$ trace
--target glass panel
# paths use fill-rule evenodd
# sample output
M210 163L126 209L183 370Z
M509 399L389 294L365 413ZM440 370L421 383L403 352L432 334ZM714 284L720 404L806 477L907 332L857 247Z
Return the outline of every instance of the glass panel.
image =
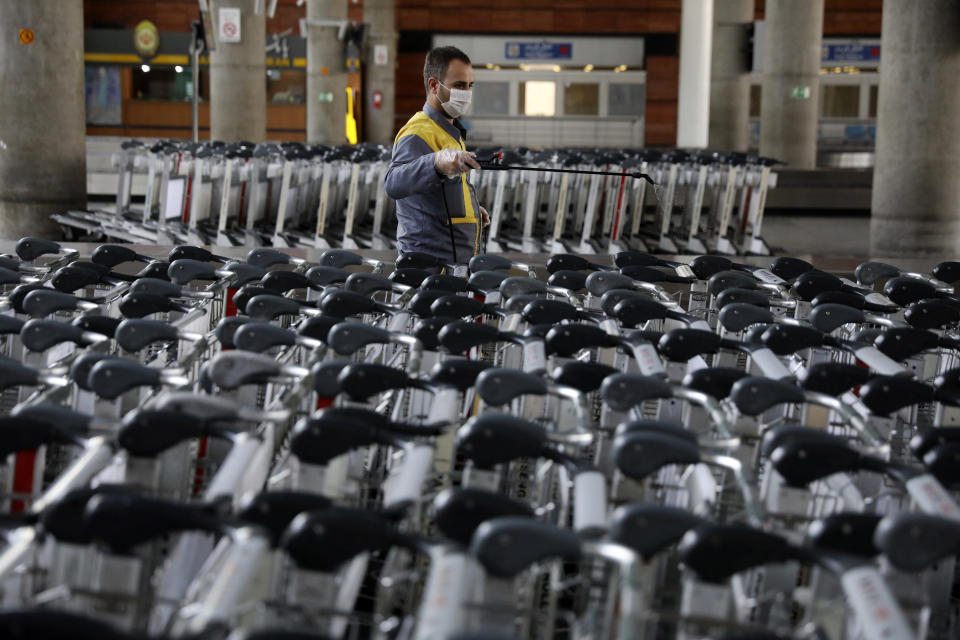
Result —
M150 67L148 72L135 66L132 70L131 86L133 99L143 100L185 101L191 98L191 74L189 67L181 67L183 71L177 72L173 67Z
M868 117L873 118L877 118L878 92L878 85L875 84L870 86L869 91L869 108Z
M551 117L556 115L556 84L552 81L527 81L520 84L520 113L529 116L546 116Z
M89 65L85 67L86 83L86 122L90 124L109 125L122 125L122 88L120 68L115 66Z
M472 107L473 113L477 115L507 115L509 111L509 82L477 82L474 87Z
M761 114L761 101L762 85L756 84L750 86L750 99L749 116L755 118L759 118Z
M642 116L645 111L645 84L637 83L610 83L608 97L608 115L613 116Z
M823 84L823 105L822 116L828 118L857 118L859 114L859 97L860 89L858 85L851 86Z
M306 74L301 71L283 71L276 69L269 69L267 76L267 102L275 104L303 104L306 91Z
M599 85L595 83L568 83L564 83L564 115L581 115L592 116L598 115L599 111Z

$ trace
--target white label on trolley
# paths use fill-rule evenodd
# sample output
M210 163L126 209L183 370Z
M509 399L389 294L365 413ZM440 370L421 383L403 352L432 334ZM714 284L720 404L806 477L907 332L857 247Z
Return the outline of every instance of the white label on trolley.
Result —
M407 502L415 503L421 496L423 483L432 466L433 456L433 446L418 445L406 451L398 470L387 479L384 489L384 505L388 507Z
M689 373L703 369L709 368L709 366L701 355L696 355L689 359L686 364L686 372Z
M855 613L864 633L862 637L880 640L912 640L915 636L908 623L906 618L893 597L887 585L878 571L870 567L859 567L844 572L840 577L842 586L850 607Z
M272 443L266 439L241 435L231 449L229 453L213 478L204 495L207 500L211 501L226 495L237 501L243 495L245 487L261 485L266 480L262 464L265 457L268 462L272 454ZM261 462L261 467L255 466Z
M546 368L546 358L544 344L542 340L536 339L523 342L523 371L528 373L537 372L543 372Z
M510 313L501 323L501 331L506 332L515 332L520 323L522 317L520 313Z
M885 295L877 292L873 292L869 293L865 296L865 300L867 303L888 306L893 306L896 304Z
M606 319L597 324L601 329L609 335L620 335L620 330L619 326L615 320L611 319Z
M689 323L689 328L701 330L706 331L713 331L713 328L704 320L698 319L693 321Z
M761 489L764 502L770 512L787 515L804 516L808 513L810 493L805 489L799 489L788 486L781 475L772 467L768 467L764 473Z
M681 599L681 614L685 616L693 616L719 620L723 620L727 618L730 608L732 596L730 589L727 585L719 585L707 583L691 578L686 578L683 583L683 587Z
M960 520L960 507L946 491L936 478L928 474L923 474L908 480L905 484L907 490L912 499L920 508L925 513L956 520Z
M751 352L750 356L752 360L763 372L765 376L775 379L789 378L792 374L772 350L766 348L762 348Z
M457 418L461 397L461 393L456 387L443 387L436 390L433 396L428 415L428 424L435 424L445 422L455 422Z
M756 269L750 273L756 278L762 282L772 284L785 284L784 280L767 269Z
M47 350L47 362L51 364L56 363L67 357L74 352L76 347L74 343L69 341L64 341Z
M866 346L855 350L855 355L872 369L884 375L897 375L902 373L906 370L900 364L890 358L873 346Z
M862 286L844 277L838 277L842 284L852 288L858 289Z
M367 572L370 556L365 552L356 556L348 562L346 568L341 570L340 578L336 587L336 596L333 601L333 610L338 611L350 611L354 609ZM337 616L332 619L327 634L332 637L339 638L345 635L349 619L345 616ZM304 599L309 599L309 595Z
M405 333L407 329L407 325L410 319L411 315L405 312L401 312L396 314L392 317L388 326L388 331L395 333Z
M656 350L652 344L645 342L632 347L633 356L637 363L640 372L644 375L654 375L663 374L665 371L663 364Z
M574 476L574 506L573 510L574 530L579 532L597 530L605 530L607 526L606 508L607 500L606 484L604 475L598 471L583 471Z
M682 480L687 488L689 495L689 507L692 512L698 514L708 514L715 503L718 490L718 485L709 467L703 464L696 464L688 468L684 473Z
M448 637L456 631L462 628L463 622L460 612L460 597L467 572L467 559L464 553L451 549L441 548L432 556L418 623L413 639L418 640L425 640Z
M499 490L500 480L499 472L476 468L471 465L464 472L463 477L462 486L472 488L489 490L496 493Z

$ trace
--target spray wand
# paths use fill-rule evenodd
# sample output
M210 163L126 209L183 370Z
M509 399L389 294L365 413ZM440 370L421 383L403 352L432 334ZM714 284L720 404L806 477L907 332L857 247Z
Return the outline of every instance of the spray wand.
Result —
M579 174L596 175L605 175L623 177L631 177L643 179L652 185L656 184L650 175L639 172L622 171L618 172L574 169L551 168L511 165L503 164L503 152L493 152L486 155L477 155L475 159L483 170L513 170Z

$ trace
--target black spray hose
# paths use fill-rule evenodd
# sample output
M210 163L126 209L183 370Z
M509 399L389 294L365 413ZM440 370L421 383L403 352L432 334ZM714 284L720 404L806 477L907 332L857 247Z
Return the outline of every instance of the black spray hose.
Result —
M478 162L483 170L510 170L533 171L556 173L562 173L596 175L605 175L625 177L631 177L643 179L655 186L656 184L650 175L639 172L620 171L622 172L550 168L510 165L506 165L502 164L503 153L494 153L489 156L479 157L476 158Z

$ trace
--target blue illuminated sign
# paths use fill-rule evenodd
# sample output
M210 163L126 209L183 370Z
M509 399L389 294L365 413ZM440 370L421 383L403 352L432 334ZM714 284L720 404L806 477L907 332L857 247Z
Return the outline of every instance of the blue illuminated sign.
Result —
M827 44L822 47L822 63L829 64L852 63L879 62L880 56L880 44Z
M557 43L542 41L540 42L505 42L505 58L510 59L534 59L539 60L572 59L572 43Z

